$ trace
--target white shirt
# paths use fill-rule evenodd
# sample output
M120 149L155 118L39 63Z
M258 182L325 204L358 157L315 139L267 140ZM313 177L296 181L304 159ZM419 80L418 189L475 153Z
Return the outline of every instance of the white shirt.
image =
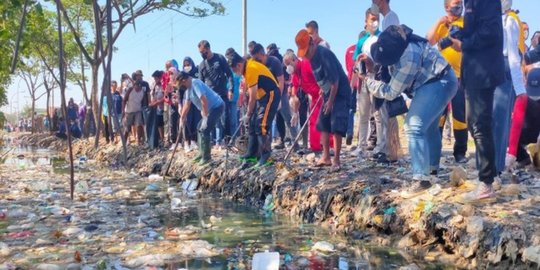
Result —
M518 46L519 32L520 32L518 23L513 17L503 14L502 18L503 22L504 42L503 52L504 56L508 58L509 65L513 84L516 96L522 94L526 93L525 87L524 78L521 68L521 57Z
M382 31L386 30L389 26L395 25L399 25L400 24L399 19L396 13L391 10L384 16L384 18L382 22Z
M377 35L373 35L366 39L362 47L362 53L366 54L370 59L372 59L371 52L371 48L372 44L373 44L378 41L378 37Z

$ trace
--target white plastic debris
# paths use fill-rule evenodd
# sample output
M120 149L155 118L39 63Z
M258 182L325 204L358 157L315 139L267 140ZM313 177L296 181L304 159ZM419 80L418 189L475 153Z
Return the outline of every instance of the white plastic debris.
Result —
M325 241L318 241L320 242L316 242L314 246L312 248L313 251L317 251L325 253L335 252L335 248L332 244Z
M278 252L271 252L265 251L267 252L259 252L254 254L252 264L252 269L255 270L279 270L280 256Z

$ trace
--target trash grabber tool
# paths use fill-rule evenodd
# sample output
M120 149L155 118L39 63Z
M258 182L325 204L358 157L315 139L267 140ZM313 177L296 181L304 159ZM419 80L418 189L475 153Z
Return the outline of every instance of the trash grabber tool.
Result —
M321 100L322 96L319 96L314 106L313 105L313 110L309 113L306 121L299 131L298 134L293 142L292 146L291 146L286 155L283 161L283 163L284 165L290 156L294 148L294 146L298 141L302 135L303 130L305 129L309 122L309 120L314 112L315 110L315 108Z

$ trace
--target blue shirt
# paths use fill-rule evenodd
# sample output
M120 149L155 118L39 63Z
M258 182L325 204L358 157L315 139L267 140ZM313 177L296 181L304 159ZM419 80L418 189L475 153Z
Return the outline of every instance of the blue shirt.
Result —
M195 105L202 112L202 106L201 97L204 96L206 97L208 104L208 110L211 110L220 106L224 105L224 103L220 96L199 79L194 79L193 77L192 82L192 86L188 90L188 95L186 95L189 101Z
M238 102L239 96L239 90L242 78L243 77L238 75L234 73L233 74L233 88L232 86L233 92L233 97L231 101L231 102L235 104Z

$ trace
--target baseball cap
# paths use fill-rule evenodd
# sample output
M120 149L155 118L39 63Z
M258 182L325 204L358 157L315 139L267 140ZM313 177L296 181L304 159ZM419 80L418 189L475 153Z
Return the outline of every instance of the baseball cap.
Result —
M407 39L407 35L404 29L400 26L392 25L382 32L379 37L377 41L371 47L370 51L374 62L378 63L384 66L389 66L394 64L398 62L408 45Z
M298 57L305 57L306 54L309 48L310 40L311 38L307 30L303 29L297 33L295 40L298 48L298 49L297 53Z
M529 72L527 78L527 83L526 88L527 94L531 99L536 100L540 100L540 68L535 68L530 71Z
M267 50L279 50L279 49L275 43L272 43L267 46Z

